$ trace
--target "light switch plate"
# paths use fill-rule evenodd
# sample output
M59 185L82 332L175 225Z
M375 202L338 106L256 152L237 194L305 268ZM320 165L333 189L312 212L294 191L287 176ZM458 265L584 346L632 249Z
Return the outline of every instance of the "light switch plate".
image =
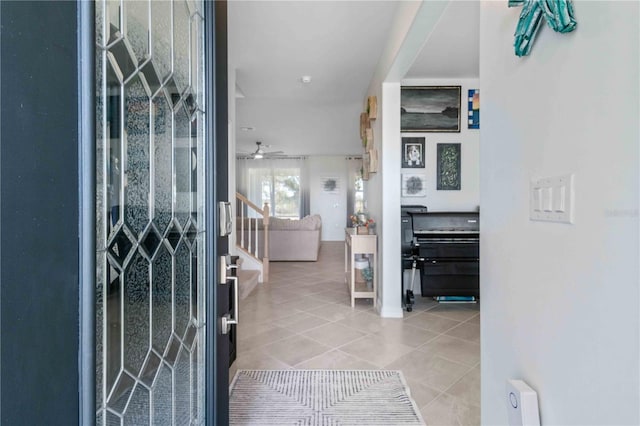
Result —
M532 179L530 183L530 220L565 223L573 223L574 191L574 178L573 173L561 176L536 179Z

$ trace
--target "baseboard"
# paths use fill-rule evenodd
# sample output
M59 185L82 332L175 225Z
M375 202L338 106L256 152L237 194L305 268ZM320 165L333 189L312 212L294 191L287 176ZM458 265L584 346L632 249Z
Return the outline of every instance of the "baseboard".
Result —
M380 316L384 318L403 318L403 310L401 306L395 307L382 306L382 305L379 300L378 302L378 306L380 306L379 313Z

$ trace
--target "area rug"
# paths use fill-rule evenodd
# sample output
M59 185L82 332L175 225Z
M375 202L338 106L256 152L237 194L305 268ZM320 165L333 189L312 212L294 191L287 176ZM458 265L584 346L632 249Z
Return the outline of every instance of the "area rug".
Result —
M410 395L409 390L400 371L378 370L239 370L234 378L230 387L230 425L298 425L302 426L373 425L393 426L408 425L424 425L421 415Z

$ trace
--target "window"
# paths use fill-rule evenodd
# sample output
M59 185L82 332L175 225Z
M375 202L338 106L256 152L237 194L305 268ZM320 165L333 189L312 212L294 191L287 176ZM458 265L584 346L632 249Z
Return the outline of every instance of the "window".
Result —
M355 179L354 186L355 191L354 204L354 212L356 213L365 211L364 200L364 182L361 174L357 174Z
M300 182L301 172L300 168L273 168L249 169L250 184L249 191L249 198L255 203L262 207L266 202L271 210L271 216L282 218L287 218L296 219L300 218L301 202Z

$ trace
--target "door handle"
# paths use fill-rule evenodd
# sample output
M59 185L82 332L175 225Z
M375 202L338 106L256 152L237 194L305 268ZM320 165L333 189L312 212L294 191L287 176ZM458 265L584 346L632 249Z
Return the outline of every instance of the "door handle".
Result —
M238 281L238 277L228 277L228 279L233 281L234 287L234 305L231 311L233 315L229 314L225 314L221 319L222 323L222 334L228 334L231 329L232 325L239 325L239 314L238 316L239 308Z
M229 334L232 325L238 325L239 321L239 285L237 276L228 276L227 272L231 271L233 269L237 269L237 265L230 264L230 255L220 256L221 285L226 285L229 280L233 281L234 291L233 305L231 308L231 313L225 315L221 317L221 330L222 334Z

